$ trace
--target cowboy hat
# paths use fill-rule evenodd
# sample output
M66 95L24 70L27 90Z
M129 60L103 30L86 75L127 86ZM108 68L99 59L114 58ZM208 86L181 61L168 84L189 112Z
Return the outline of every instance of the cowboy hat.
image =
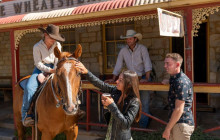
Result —
M136 31L132 30L127 30L126 35L127 36L122 36L121 34L120 38L123 39L125 39L133 37L139 38L137 39L140 40L142 39L142 34L140 33L136 33Z
M46 33L52 38L55 40L63 42L65 41L65 37L59 33L59 27L52 24L49 24L45 30L43 27L39 27L38 29L44 33Z

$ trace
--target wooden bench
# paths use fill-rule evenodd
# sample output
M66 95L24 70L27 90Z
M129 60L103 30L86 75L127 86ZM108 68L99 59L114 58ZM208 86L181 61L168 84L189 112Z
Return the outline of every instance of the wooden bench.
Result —
M12 98L12 84L11 80L12 82L12 77L10 76L0 76L0 80L10 80L10 84L1 82L0 85L0 93L2 93L4 102L10 101Z

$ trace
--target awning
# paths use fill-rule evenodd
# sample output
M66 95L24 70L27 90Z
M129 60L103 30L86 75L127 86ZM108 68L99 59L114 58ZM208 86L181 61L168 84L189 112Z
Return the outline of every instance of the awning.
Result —
M112 1L108 1L97 3L79 6L77 7L68 8L59 10L55 10L47 12L29 13L30 14L19 15L2 18L0 18L0 25L3 24L17 23L20 22L31 21L43 19L47 19L61 17L67 16L84 14L97 12L102 11L106 11L111 10L124 8L128 7L144 5L148 4L152 4L166 2L171 1L173 0L110 0Z

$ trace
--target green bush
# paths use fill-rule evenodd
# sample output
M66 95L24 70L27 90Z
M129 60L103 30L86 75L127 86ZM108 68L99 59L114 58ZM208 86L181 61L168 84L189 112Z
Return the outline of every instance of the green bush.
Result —
M204 130L199 127L197 127L193 134L191 138L193 140L220 140L220 138L215 137L209 134L210 133L205 133L202 131Z
M163 130L160 130L156 132L144 132L132 131L132 136L134 140L166 140L162 138L162 136ZM198 127L194 132L191 137L191 140L220 140L220 138L215 137L211 135L208 133L204 133L202 129Z

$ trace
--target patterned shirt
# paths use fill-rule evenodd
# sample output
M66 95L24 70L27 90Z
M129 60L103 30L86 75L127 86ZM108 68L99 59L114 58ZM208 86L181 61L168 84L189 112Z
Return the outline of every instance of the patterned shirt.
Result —
M174 109L175 109L175 101L176 99L180 100L185 101L184 111L182 115L177 123L185 123L191 125L191 126L195 124L194 123L192 112L191 110L193 98L193 87L191 82L189 78L181 71L181 72L175 75L170 77L170 88L168 94L168 99L170 110L169 114L169 118L170 118L172 114Z
M128 45L122 48L118 55L117 61L113 72L114 75L118 76L121 71L121 70L123 66L123 61L125 62L127 69L134 71L139 75L137 76L141 76L143 75L147 72L152 70L152 66L148 51L146 47L144 45L140 44L136 44L135 49L134 47L133 51L130 49Z

